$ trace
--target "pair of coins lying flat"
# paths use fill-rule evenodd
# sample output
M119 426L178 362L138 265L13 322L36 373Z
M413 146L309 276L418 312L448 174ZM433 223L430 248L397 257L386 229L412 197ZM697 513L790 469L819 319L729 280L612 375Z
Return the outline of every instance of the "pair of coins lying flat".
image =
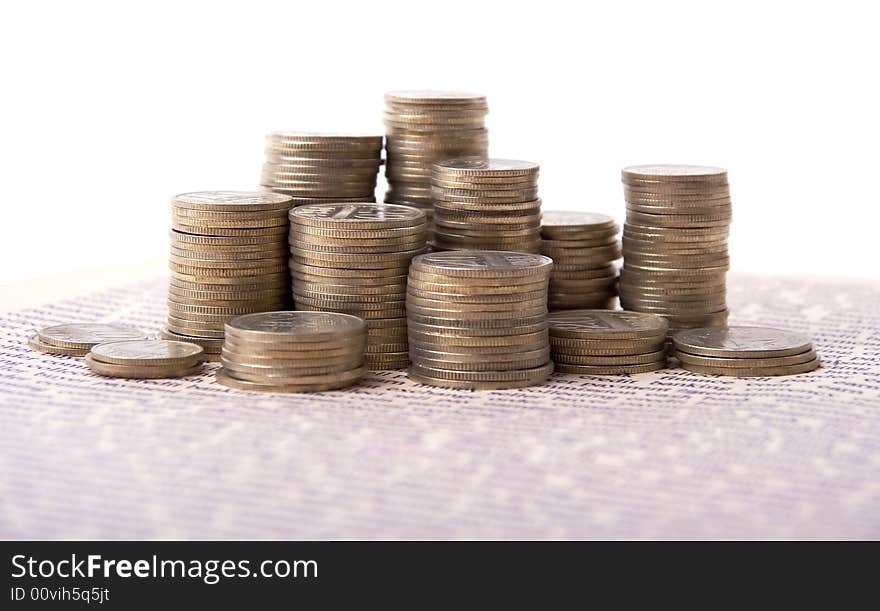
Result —
M650 165L625 168L622 173L627 212L623 233L623 268L620 275L619 289L621 305L626 309L663 315L669 322L671 331L687 328L725 325L728 317L726 298L726 273L729 267L728 236L731 219L731 202L726 171L719 168L683 165Z
M200 373L202 369L204 350L198 345L186 342L162 340L130 340L102 343L94 346L85 357L85 361L92 372L102 376L139 379L154 379L183 377Z
M554 265L550 280L548 303L550 310L587 309L606 309L614 307L617 294L617 270L615 263L621 255L618 237L619 227L611 217L599 213L558 212L544 212L541 228L541 254L554 259Z
M552 262L549 258L534 254L496 251L448 251L414 257L410 270L406 304L411 365L408 376L416 382L437 386L470 389L503 389L529 386L545 382L553 370L547 331L546 293Z
M212 359L218 359L225 320L246 313L283 309L288 304L288 212L292 204L291 197L277 193L216 191L179 194L172 202L172 230L170 234L170 262L171 274L168 293L168 324L163 336L167 339L189 341L200 344Z
M270 392L311 392L339 389L356 383L365 373L364 350L366 343L366 326L363 320L354 316L335 313L278 311L241 316L228 321L221 356L222 367L215 373L218 383L237 389Z
M409 91L396 91L385 94L386 158L385 170L388 186L385 202L415 206L426 211L430 226L433 207L431 188L432 164L438 161L462 157L486 158L488 153L488 133L483 124L489 108L483 95L453 92Z
M731 326L693 329L678 332L673 336L674 354L684 369L702 374L743 377L757 377L791 375L812 371L819 367L819 359L808 337L788 331L762 327Z
M557 372L593 375L634 374L666 368L666 354L665 347L668 324L664 318L657 315L623 311L586 309L553 312L548 317L551 349Z
M500 159L461 158L434 163L431 181L434 206L434 246L439 250L496 250L538 253L540 245L541 201L538 197L538 163Z
M365 319L368 331L366 362L368 367L375 370L404 368L410 363L407 348L405 303L408 271L411 258L426 251L427 218L423 211L412 207L388 204L361 203L357 204L322 204L301 206L291 210L290 242L292 289L296 310L338 312L355 315Z
M260 183L263 189L290 196L294 206L312 203L332 202L375 202L375 191L383 141L382 135L341 134L330 134L299 132L274 132L267 135L266 156Z
M148 338L145 334L136 329L120 325L99 323L66 323L48 327L41 329L28 340L28 344L32 349L48 354L83 357L95 346L102 343L129 340L140 340Z

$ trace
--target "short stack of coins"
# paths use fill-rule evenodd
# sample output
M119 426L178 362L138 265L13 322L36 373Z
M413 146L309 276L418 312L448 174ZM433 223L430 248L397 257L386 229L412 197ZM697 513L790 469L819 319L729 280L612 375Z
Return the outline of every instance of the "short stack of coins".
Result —
M668 319L671 331L687 328L725 325L728 318L726 299L726 274L729 267L728 237L732 211L727 172L721 168L681 165L645 165L625 168L622 172L627 211L623 234L623 250L624 262L619 285L621 305L628 310L661 314Z
M462 158L438 162L434 166L431 180L435 222L434 245L438 250L514 250L520 252L539 253L541 245L541 201L538 197L538 181L539 165L531 162L501 159L482 160Z
M687 329L673 335L674 354L683 368L693 372L713 375L743 377L759 377L789 375L804 373L817 369L820 363L810 338L794 332L764 327L740 326Z
M407 298L407 311L411 365L408 376L415 381L436 386L467 389L502 389L523 387L544 383L553 370L547 328L547 289L552 262L549 258L536 254L496 251L452 251L427 254L414 258L410 270Z
M368 203L328 204L301 205L290 212L290 240L292 289L296 310L339 312L356 315L366 320L368 331L366 363L373 370L405 368L409 363L407 347L405 302L408 270L412 257L426 252L427 217L422 210L407 206Z
M140 331L129 327L115 324L97 323L65 323L42 328L28 340L28 346L37 351L48 354L83 357L95 346L101 343L128 340L138 340L147 339L146 335Z
M156 379L184 377L201 373L204 352L202 347L189 342L150 339L109 342L95 345L85 357L85 362L94 374L111 377L141 379Z
M366 327L363 320L354 316L336 313L280 311L246 315L232 319L227 323L221 358L222 367L216 373L217 382L236 389L272 392L313 392L343 388L358 382L365 375L364 352L366 341Z
M381 164L382 135L332 134L321 134L302 132L274 132L267 135L266 158L262 171L261 184L264 189L291 196L293 206L311 203L334 202L374 202L378 171Z
M551 349L557 372L591 375L636 374L666 368L666 338L669 324L663 317L652 314L625 311L584 309L553 312L548 317Z
M288 236L288 214L291 204L290 196L268 192L215 191L180 194L172 202L172 221L167 330L163 334L163 338L193 342L202 346L210 359L216 359L219 354L226 320L242 314L283 309L289 303Z
M488 132L483 124L488 110L486 98L482 95L452 92L412 91L397 91L385 94L386 156L386 177L389 184L385 202L414 206L426 211L430 223L433 212L431 189L432 166L434 162L451 158L466 157L486 158L488 154Z
M551 311L574 309L611 309L616 305L618 272L615 263L621 256L620 243L618 238L619 226L612 218L603 214L584 212L547 211L543 213L541 229L541 254L554 259L554 265L550 281L548 304Z

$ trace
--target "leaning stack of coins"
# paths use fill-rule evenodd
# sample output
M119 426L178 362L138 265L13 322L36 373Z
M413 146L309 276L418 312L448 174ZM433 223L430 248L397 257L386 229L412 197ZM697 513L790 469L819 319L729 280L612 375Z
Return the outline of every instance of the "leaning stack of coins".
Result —
M144 379L173 378L195 375L201 372L203 359L203 349L196 344L185 342L152 339L148 340L118 341L98 344L85 356L85 360L92 372L102 376Z
M554 312L548 316L551 348L557 372L577 374L600 375L642 373L666 368L666 352L665 348L668 323L663 317L652 314L622 311L585 309Z
M788 331L762 327L733 326L729 327L709 327L680 331L673 336L674 354L684 369L702 374L743 377L757 377L790 375L809 372L819 367L819 361L809 337Z
M729 267L727 241L731 216L731 202L726 171L720 168L680 165L649 165L624 168L622 175L627 206L627 217L623 233L624 264L621 273L619 289L622 306L626 309L661 314L669 320L671 330L725 325L728 317L726 298L726 273Z
M340 312L356 315L366 320L368 331L366 362L370 369L398 369L408 366L405 301L409 264L413 256L424 253L426 249L426 214L414 207L386 204L327 204L301 205L291 211L290 243L293 296L297 310Z
M453 251L427 254L414 258L410 269L407 306L411 367L408 375L415 381L429 385L468 389L505 389L542 384L553 371L547 332L547 289L552 261L542 255L497 251Z
M374 202L377 176L381 161L382 135L330 134L321 134L298 132L274 132L267 135L266 158L262 171L261 184L264 189L291 196L293 206L311 203L334 202Z
M366 327L363 320L357 317L338 313L281 311L246 315L234 318L227 323L221 359L222 367L216 372L216 380L222 384L236 389L272 392L312 392L337 389L352 385L365 374L364 351L366 340Z
M617 294L617 270L615 263L621 255L618 237L619 227L611 217L599 213L557 212L543 212L541 231L541 253L553 259L554 265L550 281L548 304L551 311L573 309L605 309L614 307Z
M186 193L173 199L170 266L171 272L168 301L169 313L165 338L192 342L201 345L214 359L218 354L226 320L241 314L283 309L288 302L289 274L287 260L288 211L291 205L289 196L266 192L222 192Z
M421 91L398 91L385 94L386 109L384 115L386 130L386 176L389 186L385 202L409 205L424 209L431 220L433 205L431 190L432 164L436 161L459 157L486 157L488 153L488 133L483 124L488 108L485 96L465 93Z
M435 247L439 250L515 250L521 252L538 253L541 246L541 201L538 197L538 163L500 159L479 160L473 159L455 159L438 162L434 166L431 182L434 201Z
M52 326L41 329L33 336L29 338L28 345L34 350L48 354L83 357L96 345L106 342L146 339L146 335L139 330L128 327L114 324L94 323L67 323Z

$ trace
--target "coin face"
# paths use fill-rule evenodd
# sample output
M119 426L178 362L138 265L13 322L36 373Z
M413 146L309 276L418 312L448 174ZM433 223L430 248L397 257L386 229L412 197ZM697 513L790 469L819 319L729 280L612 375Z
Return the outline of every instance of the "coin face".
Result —
M291 220L305 224L316 224L312 221L328 221L334 224L356 226L360 223L374 223L378 226L390 226L401 223L408 225L414 225L424 222L426 217L424 212L413 207L390 204L357 203L349 204L331 204L314 204L296 207L291 212Z
M536 163L527 161L504 159L493 159L464 158L460 159L452 159L436 163L435 168L441 174L445 173L458 174L485 174L502 173L508 175L514 175L533 174L538 172L540 166Z
M419 255L413 259L412 264L414 268L430 273L466 276L495 276L549 273L553 263L551 258L542 255L507 251L451 251Z
M740 326L687 329L676 333L673 338L676 349L690 354L734 358L763 358L798 354L810 350L812 343L809 337L789 331L765 327Z
M681 164L656 164L652 165L644 165L630 166L623 169L623 173L624 179L629 178L652 180L658 180L667 179L671 177L688 177L699 178L703 177L714 178L720 178L726 176L726 170L717 167Z
M163 340L131 340L98 344L91 349L91 353L94 359L110 363L127 364L169 364L179 361L188 361L200 356L203 352L203 348L195 344L181 341Z
M389 102L405 102L417 104L444 104L461 103L474 104L478 103L485 104L486 100L485 96L478 94L463 92L426 90L400 90L386 93L384 98Z
M93 323L70 323L52 326L42 329L38 333L39 340L44 343L61 347L80 348L90 348L96 344L115 341L145 339L147 335L133 328L113 324Z
M607 215L599 213L587 212L551 211L544 211L542 221L542 228L547 227L551 228L558 226L586 231L600 230L613 228L616 225L614 219Z
M568 310L548 314L551 335L558 337L572 337L620 339L629 338L643 338L665 335L669 325L662 317L651 314L627 311L601 310Z
M357 317L345 314L325 312L279 311L250 314L236 317L226 323L227 332L245 331L248 335L293 335L299 337L317 337L355 334L365 331L364 321Z
M239 211L252 210L271 210L288 205L290 201L289 196L272 192L218 191L205 191L185 193L175 196L173 203L177 206L197 209Z

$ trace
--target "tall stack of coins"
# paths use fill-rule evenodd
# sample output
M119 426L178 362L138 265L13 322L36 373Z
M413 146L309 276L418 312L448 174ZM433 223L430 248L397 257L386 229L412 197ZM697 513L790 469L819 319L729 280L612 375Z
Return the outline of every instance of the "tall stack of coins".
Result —
M146 335L139 330L124 326L114 324L98 323L66 323L51 326L41 329L33 336L29 338L28 345L34 350L48 354L83 357L96 345L106 342L146 339Z
M397 91L385 94L386 156L386 175L388 187L385 202L409 205L424 209L431 220L433 205L431 190L432 164L436 161L460 157L488 157L488 133L483 123L488 110L486 98L481 95L451 92L415 91Z
M691 329L678 332L673 336L674 354L684 369L702 374L743 377L757 377L790 375L809 372L819 367L819 361L809 337L788 331L762 327L732 326Z
M553 370L548 340L546 298L552 260L541 255L498 251L451 251L422 255L414 258L410 270L407 298L407 311L411 365L409 376L415 381L429 385L469 389L502 389L529 386L544 383Z
M274 132L267 135L266 158L262 171L261 184L264 189L291 196L293 206L311 203L332 202L374 202L377 176L381 161L382 135L330 134L320 134L300 132Z
M669 323L659 315L634 312L607 310L585 310L556 311L548 316L551 349L557 372L579 374L598 375L642 373L666 368L666 337Z
M434 244L438 250L515 250L521 252L538 253L541 246L541 201L538 197L538 163L501 159L478 160L474 159L455 159L438 162L434 165L431 181L434 204L435 238Z
M109 342L95 345L85 357L85 361L92 372L102 376L141 379L176 378L197 374L201 372L204 352L201 346L187 342L150 339Z
M366 362L370 369L396 369L408 366L405 300L409 265L412 258L426 251L426 214L414 207L386 204L328 204L301 205L291 211L290 245L293 294L297 310L340 312L356 315L366 320L368 335Z
M621 303L624 309L661 314L669 320L671 330L724 325L728 317L726 298L726 273L729 267L728 236L732 208L726 171L720 168L682 165L645 165L625 168L622 173L628 215L623 233L624 262L619 287Z
M554 265L550 280L548 304L551 311L573 309L605 309L614 307L617 294L617 269L614 262L621 257L620 244L618 238L619 227L611 217L599 213L559 212L550 211L543 213L541 229L541 254L554 259Z
M241 314L283 309L288 302L289 274L287 260L288 211L292 200L287 195L265 192L214 191L179 194L172 202L172 220L167 332L162 337L196 343L202 346L209 357L217 358L226 320Z
M216 372L216 380L222 384L236 389L272 392L312 392L337 389L352 385L365 374L364 349L366 341L366 328L362 319L349 315L333 313L284 311L245 315L230 320L227 324L221 359L222 367Z

